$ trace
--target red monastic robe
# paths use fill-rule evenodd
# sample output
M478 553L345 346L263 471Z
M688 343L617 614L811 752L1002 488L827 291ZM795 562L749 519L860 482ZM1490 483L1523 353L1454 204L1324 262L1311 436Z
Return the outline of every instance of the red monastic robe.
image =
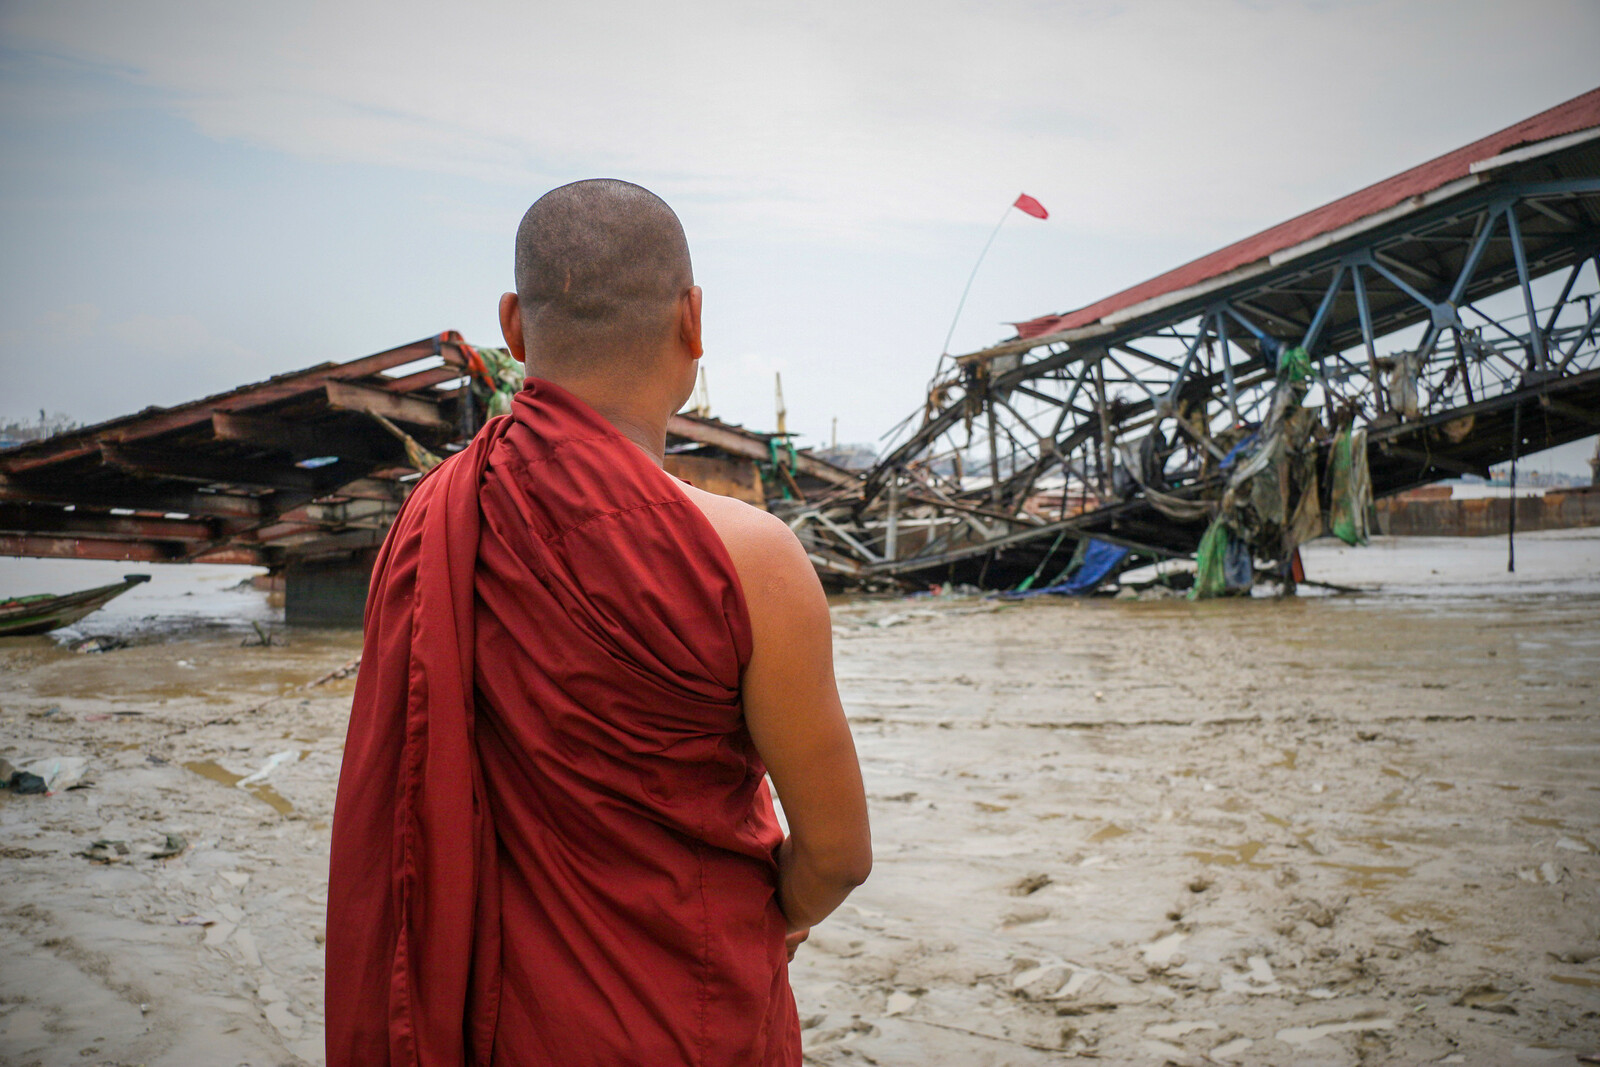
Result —
M775 851L781 839L760 761L743 722L739 680L752 650L748 617L735 570L717 533L677 483L595 412L562 388L533 378L504 415L419 483L388 536L376 566L366 610L365 641L333 822L327 946L327 1046L329 1067L492 1064L559 1067L799 1065L799 1029L785 963L785 921L777 905Z

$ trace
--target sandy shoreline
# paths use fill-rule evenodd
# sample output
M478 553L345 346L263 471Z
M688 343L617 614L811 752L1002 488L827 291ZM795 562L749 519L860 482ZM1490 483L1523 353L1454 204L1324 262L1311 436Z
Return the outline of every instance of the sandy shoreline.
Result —
M874 878L804 948L792 971L812 1063L1046 1064L1074 1055L1127 1064L1554 1063L1600 1049L1600 696L1600 598L1586 588L1592 536L1568 552L1549 589L1510 592L1489 583L1466 595L1214 603L853 601L834 609L839 673L868 778L878 856ZM351 682L296 689L352 657L356 634L294 631L286 647L241 647L239 629L220 627L87 657L40 638L0 643L0 755L87 755L94 786L49 797L0 797L0 850L9 876L0 915L0 1061L21 1064L320 1063L320 967L329 819ZM129 854L105 865L80 856L98 840L125 841ZM227 784L289 751L256 794ZM176 859L149 859L172 832L189 844Z

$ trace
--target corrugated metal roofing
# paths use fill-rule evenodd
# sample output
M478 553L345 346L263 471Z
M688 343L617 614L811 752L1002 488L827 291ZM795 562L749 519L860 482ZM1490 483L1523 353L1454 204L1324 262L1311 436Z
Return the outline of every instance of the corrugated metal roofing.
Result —
M1085 326L1140 303L1189 288L1341 228L1467 177L1473 165L1522 146L1600 126L1600 89L1595 89L1479 140L1254 235L1076 311L1015 323L1020 338L1027 339Z

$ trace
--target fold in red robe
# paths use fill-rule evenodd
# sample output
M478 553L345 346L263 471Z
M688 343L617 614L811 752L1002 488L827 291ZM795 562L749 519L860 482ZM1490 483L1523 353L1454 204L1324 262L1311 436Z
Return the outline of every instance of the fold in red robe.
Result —
M799 1026L788 982L774 855L782 836L743 717L738 686L752 643L738 578L718 534L670 476L571 393L534 378L504 415L418 484L388 536L375 570L365 616L366 634L333 823L327 946L327 1045L329 1066L500 1064L560 1067L799 1065Z

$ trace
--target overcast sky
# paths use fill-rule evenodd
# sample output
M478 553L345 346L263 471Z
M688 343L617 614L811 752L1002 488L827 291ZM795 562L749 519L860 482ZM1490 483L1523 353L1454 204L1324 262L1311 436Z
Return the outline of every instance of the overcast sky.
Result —
M1495 2L875 3L354 3L0 2L0 9L0 417L51 409L87 421L185 400L316 362L352 358L446 329L497 345L496 297L511 285L512 233L527 204L552 186L583 177L618 176L653 187L683 216L706 297L708 382L715 414L761 428L772 426L772 373L782 371L792 426L823 445L837 416L840 440L871 441L919 404L973 259L1008 203L1025 190L1052 211L1047 222L1012 212L979 275L951 348L969 351L1010 335L1006 323L1079 306L1600 85L1600 5L1588 0Z

